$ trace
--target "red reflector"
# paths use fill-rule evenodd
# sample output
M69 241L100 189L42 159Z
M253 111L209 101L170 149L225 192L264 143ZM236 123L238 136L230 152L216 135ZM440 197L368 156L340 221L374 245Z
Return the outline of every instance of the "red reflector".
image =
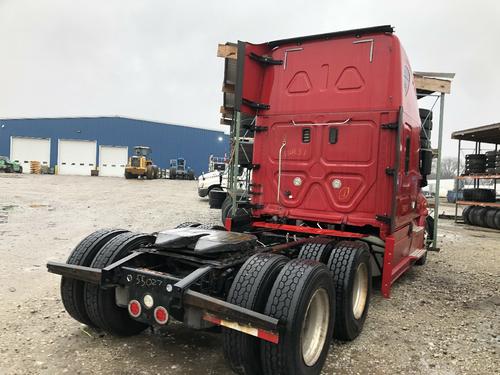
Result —
M279 335L276 334L268 331L259 329L258 333L258 337L264 340L268 341L272 343L277 344L279 343Z
M232 223L232 219L229 217L228 216L225 220L225 221L224 225L227 231L231 231Z
M214 316L210 314L205 314L203 317L203 319L216 325L220 325L221 323L221 319L217 318Z
M128 305L128 309L129 313L131 316L136 318L139 316L140 316L142 308L141 307L140 303L136 300L131 300Z
M169 315L167 311L164 307L160 306L157 306L154 311L154 315L155 319L158 324L166 324L169 318Z

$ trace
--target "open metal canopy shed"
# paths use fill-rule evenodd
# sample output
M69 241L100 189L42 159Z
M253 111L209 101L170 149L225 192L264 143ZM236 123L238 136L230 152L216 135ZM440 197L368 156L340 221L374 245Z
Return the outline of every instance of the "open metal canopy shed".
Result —
M478 154L485 150L484 145L488 145L488 149L498 151L500 148L500 123L492 124L453 132L451 138L458 140L458 151L457 170L460 171L461 155L465 148L463 148L463 141L467 141L474 142L474 153ZM500 173L496 173L494 174L466 175L459 175L455 178L462 180L472 179L473 181L474 188L478 188L482 180L493 180L493 187L496 192L497 186L497 182L500 178ZM500 203L488 202L476 202L461 200L457 200L455 207L455 220L457 223L458 213L458 206L463 205L485 206L492 207L500 207ZM458 194L458 184L456 184L455 193Z
M500 145L500 123L493 124L477 127L459 131L453 132L451 138L458 140L460 145L460 141L470 141L475 142L479 144L482 143Z

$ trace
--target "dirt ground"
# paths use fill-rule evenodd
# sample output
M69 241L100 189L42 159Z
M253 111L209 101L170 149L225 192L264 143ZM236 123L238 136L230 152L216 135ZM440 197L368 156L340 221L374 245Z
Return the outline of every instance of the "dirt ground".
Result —
M147 332L129 339L114 338L86 327L71 319L64 311L59 294L59 277L46 272L45 263L49 260L65 260L75 245L90 232L103 227L119 227L137 231L151 232L171 227L184 221L218 222L220 211L209 209L207 202L197 197L195 181L137 181L113 178L59 176L11 175L1 174L0 182L0 374L229 374L221 352L222 337L214 333L190 331L179 324L170 324L160 332ZM323 374L497 374L500 368L500 232L456 224L442 220L440 227L440 252L429 254L427 266L413 268L394 285L391 299L383 299L378 291L373 293L369 314L362 335L352 343L333 342Z

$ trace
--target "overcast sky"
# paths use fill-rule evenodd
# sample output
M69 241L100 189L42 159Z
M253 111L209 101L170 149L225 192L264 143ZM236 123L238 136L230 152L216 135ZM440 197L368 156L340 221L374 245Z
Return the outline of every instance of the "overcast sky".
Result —
M258 43L281 38L386 24L393 25L409 56L414 71L456 72L451 95L446 97L444 155L455 155L455 143L449 139L453 130L500 122L500 47L500 1L419 0L414 2L400 1L292 1L245 1L99 0L0 0L0 118L84 116L125 116L223 130L219 122L223 60L216 57L217 43L242 40Z

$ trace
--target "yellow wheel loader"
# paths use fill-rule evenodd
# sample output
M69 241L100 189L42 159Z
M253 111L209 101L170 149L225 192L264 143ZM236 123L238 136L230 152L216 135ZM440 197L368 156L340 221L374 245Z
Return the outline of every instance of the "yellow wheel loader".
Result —
M150 147L144 146L135 146L134 149L134 155L129 158L128 163L125 169L125 178L128 179L146 178L147 179L155 179L159 178L159 167L153 164L152 160L149 156L152 152Z

